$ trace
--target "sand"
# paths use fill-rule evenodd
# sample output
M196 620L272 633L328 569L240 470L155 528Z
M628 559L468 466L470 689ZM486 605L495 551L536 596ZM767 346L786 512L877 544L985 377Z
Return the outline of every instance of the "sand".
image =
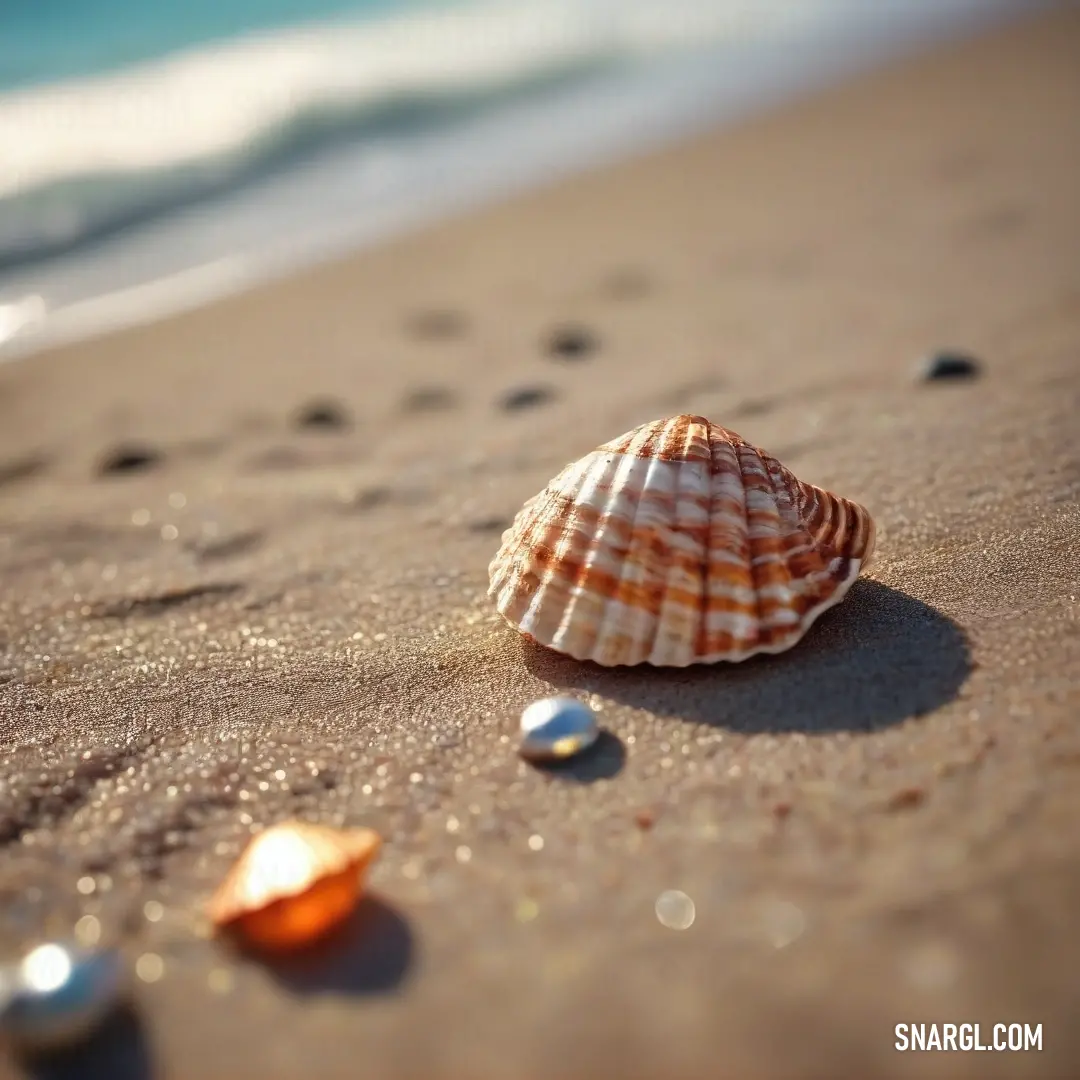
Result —
M1080 361L1080 15L1075 8L1037 15L691 143L592 174L181 317L0 367L0 947L10 953L91 913L139 967L134 1012L106 1030L87 1056L40 1069L37 1075L221 1079L361 1076L434 1080L1066 1076L1080 1060L1076 976L1080 961L1080 633ZM865 503L880 524L877 564L795 649L785 655L691 671L604 671L527 648L485 600L486 568L506 521L566 462L647 418L701 412L773 452L802 477ZM255 826L290 816L374 826L387 838L367 903L341 937L293 963L262 965L205 940L197 910ZM554 689L592 694L609 733L595 755L557 776L527 768L513 753L520 707ZM901 1022L1042 1024L1042 1053L902 1054L892 1047ZM967 349L984 363L977 379L929 384L917 376L920 357L943 345ZM669 888L693 898L697 920L684 932L660 925L653 904ZM570 330L582 348L553 352L551 337Z

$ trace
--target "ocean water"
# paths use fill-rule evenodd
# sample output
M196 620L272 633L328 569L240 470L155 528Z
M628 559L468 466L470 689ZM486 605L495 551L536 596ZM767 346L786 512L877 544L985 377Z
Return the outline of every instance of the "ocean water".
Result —
M1 9L3 34L0 38L0 91L107 73L131 65L153 61L165 55L252 33L305 22L394 11L402 6L395 0L186 0L177 4L149 3L141 0L7 0Z
M879 62L907 48L1000 19L1028 6L1019 0L534 0L192 0L170 5L134 0L0 0L0 359L196 303L482 202L651 146Z

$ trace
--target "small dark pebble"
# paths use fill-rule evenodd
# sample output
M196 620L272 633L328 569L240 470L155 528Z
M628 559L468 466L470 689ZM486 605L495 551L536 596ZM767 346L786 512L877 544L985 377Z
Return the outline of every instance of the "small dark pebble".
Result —
M789 802L780 802L775 804L772 811L773 815L776 819L781 821L786 819L791 815L793 807Z
M924 381L948 381L974 378L981 374L982 364L973 356L960 352L945 349L932 354L925 359L921 367L921 375Z
M554 331L547 339L546 351L550 354L564 360L581 360L598 348L599 344L597 336L586 327L574 326L566 326Z
M508 411L517 411L534 407L552 400L555 396L555 392L550 388L539 386L525 387L510 391L503 395L499 403L501 409Z
M909 787L900 790L893 794L887 802L887 809L894 811L912 809L921 805L926 800L926 792L920 787Z
M430 340L443 340L463 336L467 329L467 320L462 313L452 310L433 309L412 315L407 321L407 327L414 336Z
M638 828L644 831L648 831L654 826L656 818L654 812L650 809L645 808L637 811L634 816L634 821Z
M130 444L115 448L103 458L99 467L99 473L106 475L124 474L149 469L160 463L163 455L157 450L145 445Z
M299 427L308 429L329 430L341 430L350 426L350 418L348 412L340 404L327 399L313 401L300 408L296 415L296 422Z

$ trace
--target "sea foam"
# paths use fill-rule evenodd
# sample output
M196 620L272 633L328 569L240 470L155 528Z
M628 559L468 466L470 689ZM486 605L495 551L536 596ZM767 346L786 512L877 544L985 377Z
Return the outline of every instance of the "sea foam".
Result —
M441 113L534 83L740 35L791 33L824 3L834 7L840 0L777 5L751 0L514 0L506 2L483 1L382 16L373 21L295 27L214 44L108 74L7 93L0 101L0 264L13 262L42 247L63 246L112 219L149 212L234 181L263 163L360 126L435 123Z

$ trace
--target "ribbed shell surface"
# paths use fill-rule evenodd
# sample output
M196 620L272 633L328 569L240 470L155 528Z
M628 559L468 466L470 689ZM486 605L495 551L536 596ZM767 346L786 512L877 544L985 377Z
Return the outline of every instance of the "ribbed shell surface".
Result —
M775 459L700 416L682 415L641 426L568 466L518 512L489 568L490 590L500 613L522 633L563 654L609 666L645 663L667 666L742 660L757 653L776 653L795 645L820 613L840 601L872 553L875 526L864 507L798 480Z

